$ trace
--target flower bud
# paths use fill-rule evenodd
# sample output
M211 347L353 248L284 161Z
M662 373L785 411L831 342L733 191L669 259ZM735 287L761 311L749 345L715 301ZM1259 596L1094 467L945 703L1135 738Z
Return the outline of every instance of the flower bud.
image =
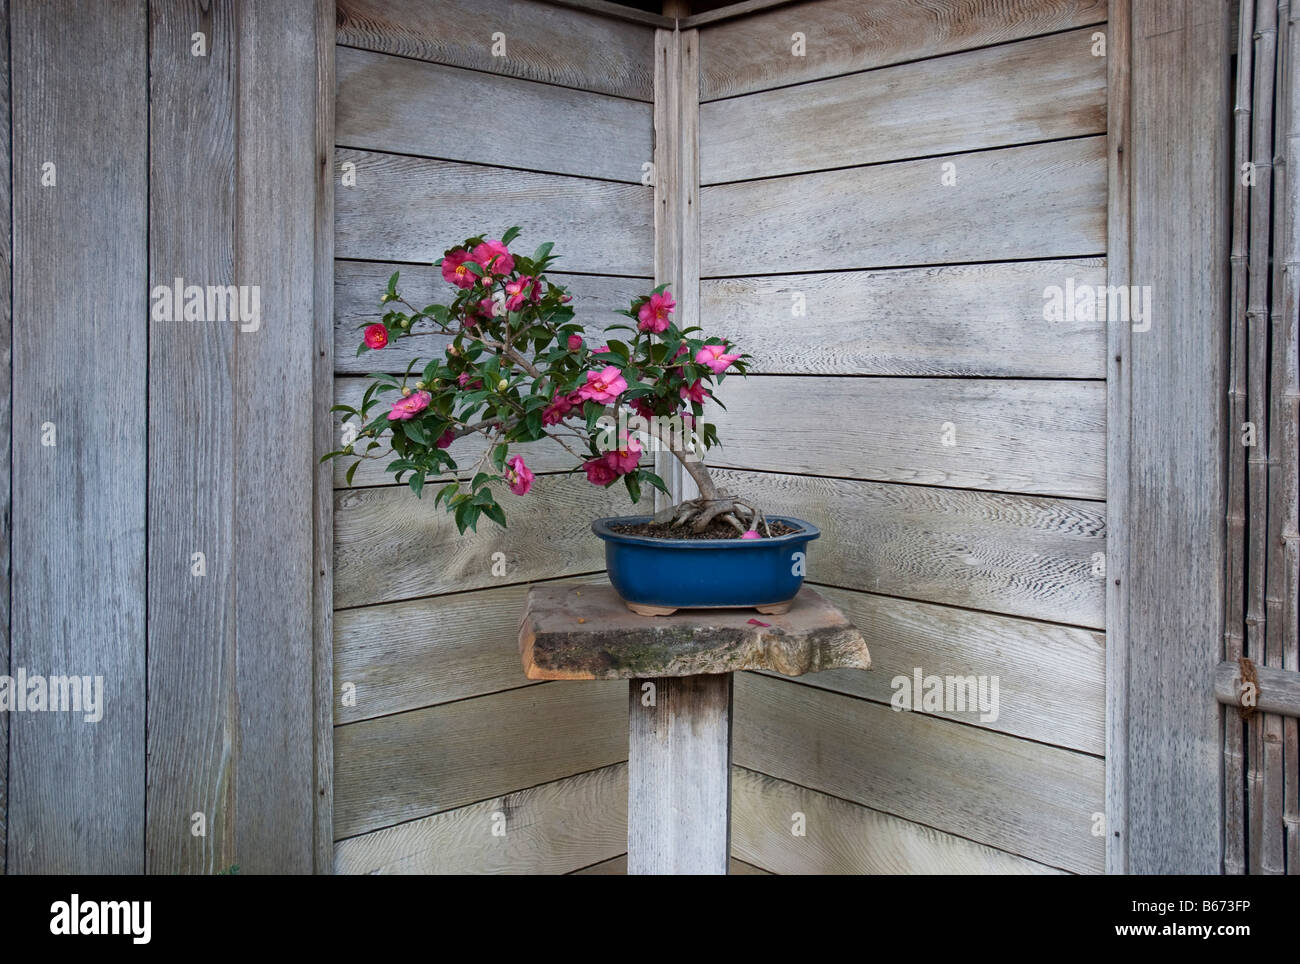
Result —
M423 390L427 388L426 382L422 381L418 381L414 387L418 390Z
M509 386L508 380L503 378L498 382L497 387L498 392L502 392L506 391Z
M412 389L407 386L403 386L401 390L401 394L405 397L412 395Z

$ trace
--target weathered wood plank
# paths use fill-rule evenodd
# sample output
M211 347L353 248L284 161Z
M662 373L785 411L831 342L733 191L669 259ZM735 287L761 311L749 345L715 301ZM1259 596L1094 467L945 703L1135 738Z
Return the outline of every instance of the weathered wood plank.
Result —
M1089 256L1104 253L1106 234L1106 169L1103 137L1089 137L1020 147L713 186L701 189L701 276L735 276L806 270L852 269L972 261ZM955 164L957 184L945 187L941 181L943 163ZM850 197L871 198L870 205L845 204Z
M632 678L628 685L629 744L628 749L628 873L640 875L694 874L726 875L730 849L732 673L641 680Z
M1055 868L885 813L871 809L741 767L733 767L732 850L743 859L782 874L818 875L835 874L934 874L939 875L1060 874ZM795 814L802 815L802 834L793 834Z
M335 872L342 874L564 874L610 858L626 848L627 767L620 763L340 841L335 849Z
M1104 840L1092 834L1093 814L1101 812L1104 795L1103 762L1097 758L911 712L896 713L887 707L796 683L753 674L739 674L735 681L734 758L737 765L898 816L1054 867L1077 872L1101 872L1104 862Z
M1103 626L1104 588L1102 579L1094 573L1095 555L1104 550L1104 507L1101 503L780 474L719 470L713 474L722 488L752 497L766 512L804 518L821 528L823 536L809 546L809 580L835 586L1097 628Z
M649 101L654 96L649 58L653 28L525 0L446 0L435 5L418 0L338 0L338 43L471 69ZM493 55L494 33L504 34L504 56Z
M1266 666L1255 666L1256 679L1252 706L1260 712L1282 714L1292 717L1300 717L1300 674L1293 670ZM1215 669L1214 685L1216 698L1221 703L1234 707L1240 707L1243 694L1240 663L1223 661Z
M0 437L12 439L12 253L12 171L10 91L11 76L8 45L0 44ZM8 674L10 665L10 576L12 455L0 461L0 664ZM7 860L8 794L9 782L9 713L0 715L0 873L4 873ZM10 24L8 0L0 0L0 27L8 37Z
M727 380L717 392L728 408L707 410L725 444L709 453L709 463L721 466L1082 498L1105 497L1105 383L1101 381L1040 381L973 379L923 379L765 376Z
M1104 378L1106 320L1079 318L1049 322L1043 317L1049 293L1057 288L1064 294L1068 282L1095 288L1105 283L1104 261L1093 259L960 265L882 270L710 279L701 284L701 317L707 334L729 337L754 356L753 371L777 374L935 375Z
M861 633L824 597L809 587L802 588L787 613L753 617L752 610L690 610L653 618L631 613L611 585L577 585L548 583L531 587L517 637L525 674L531 679L559 679L662 678L724 673L749 669L769 669L792 677L835 667L869 670L872 662Z
M338 50L337 145L356 148L419 155L457 161L486 162L540 171L640 183L643 163L651 159L651 107L641 102L371 52L343 47ZM478 105L504 105L521 123L484 123Z
M823 0L786 6L701 30L701 91L704 101L985 46L1105 21L1106 0L1032 0L1010 4L994 0L888 0L867 4L854 0ZM805 53L796 56L792 50L796 31L805 37Z
M617 857L571 872L575 875L627 875L627 854L622 854ZM728 863L728 875L771 875L768 871L736 859L732 857Z
M1228 5L1205 0L1178 5L1178 23L1169 23L1156 8L1133 4L1133 224L1132 277L1160 294L1150 330L1132 334L1128 363L1131 373L1128 612L1127 873L1220 873L1222 853L1222 768L1220 710L1213 698L1213 672L1220 659L1224 593L1223 455L1224 442L1229 180L1222 175L1230 163ZM1169 195L1168 184L1177 183L1202 202L1192 208ZM1224 270L1200 271L1193 265L1219 265Z
M1106 132L1106 58L1093 55L1093 29L1083 29L960 54L707 103L701 109L700 171L702 183L708 184L1016 145L1022 143Z
M632 506L623 489L598 489L581 476L538 476L528 496L503 493L500 498L510 526L508 531L486 521L474 532L459 537L452 517L430 497L416 498L405 486L339 491L335 502L335 607L340 608L492 586L499 580L492 573L495 552L504 554L504 565L512 580L524 581L593 572L604 568L604 546L590 530L590 521L600 517L631 514Z
M234 687L234 489L214 482L229 476L235 459L230 425L236 338L240 338L237 322L152 321L149 345L149 507L148 652L149 691L146 868L149 873L215 873L236 863L234 819L236 813ZM246 283L235 275L236 91L237 42L234 3L226 0L207 6L153 2L149 18L150 208L149 241L150 285L171 286L175 277L196 285ZM191 35L200 30L207 37L207 57L191 55ZM203 814L207 835L191 834L193 813ZM176 145L200 143L203 151L182 151Z
M996 716L989 720L974 707L961 711L939 709L927 712L947 719L1100 756L1104 753L1105 637L1100 632L820 586L817 590L836 603L865 635L875 657L871 673L832 669L803 679L809 685L887 703L899 692L898 677L913 680L918 668L924 676L986 677L998 680Z
M433 304L449 304L458 290L443 280L438 268L422 265L407 265L339 260L335 269L334 346L337 373L366 374L378 371L402 373L413 359L428 359L433 352L441 352L450 339L434 334L419 338L394 340L381 351L356 354L365 326L380 321L387 307L378 302L393 272L400 272L399 293L417 309ZM546 277L571 291L577 321L586 327L594 345L602 344L604 326L628 319L613 312L627 309L631 300L647 293L655 286L650 278L608 277L551 272Z
M240 226L233 268L240 283L261 285L261 327L238 336L238 382L233 411L235 527L234 558L241 560L234 573L235 679L238 694L236 853L243 872L308 873L315 868L316 747L314 609L316 512L314 497L284 498L284 492L309 493L315 485L315 404L316 327L312 320L316 292L317 0L294 0L274 6L241 4L237 9L240 65L237 82L236 135L240 146L234 221ZM274 414L277 444L268 446L266 428L268 415Z
M335 839L352 836L626 760L626 683L613 681L575 683L548 683L338 727L335 731Z
M339 189L336 198L336 257L432 263L440 259L445 249L467 237L520 225L528 242L556 241L561 268L578 268L593 273L650 277L653 271L653 219L651 187L346 149L336 150L336 164L355 163L356 185Z
M529 586L507 585L501 587L340 611L335 616L335 720L341 724L530 685L520 668L517 641L519 618ZM602 573L568 580L596 585L608 583ZM497 581L510 581L509 572Z
M15 712L10 720L9 873L140 873L144 870L145 706L146 423L140 412L147 385L147 10L144 4L64 3L17 4L12 12L13 235L13 311L26 322L13 330L12 561L11 665L31 673L102 677L101 719L92 725L73 712Z

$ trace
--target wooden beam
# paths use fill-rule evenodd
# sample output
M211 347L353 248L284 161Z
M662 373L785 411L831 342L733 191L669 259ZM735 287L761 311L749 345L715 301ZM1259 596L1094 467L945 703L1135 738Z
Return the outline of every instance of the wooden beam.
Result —
M1294 718L1300 716L1300 673L1293 670L1263 666L1254 666L1255 684L1252 698L1255 702L1245 704L1262 713L1279 714ZM1231 707L1243 707L1242 669L1239 662L1223 661L1216 667L1214 677L1214 690L1217 701Z
M6 39L0 46L0 350L3 354L0 364L0 438L12 440L12 246L12 172L10 98L11 85L9 45L7 41L10 25L8 0L0 0L0 35ZM10 674L10 574L12 453L11 448L0 462L0 673ZM8 791L9 785L9 713L0 714L0 874L4 874L7 858Z

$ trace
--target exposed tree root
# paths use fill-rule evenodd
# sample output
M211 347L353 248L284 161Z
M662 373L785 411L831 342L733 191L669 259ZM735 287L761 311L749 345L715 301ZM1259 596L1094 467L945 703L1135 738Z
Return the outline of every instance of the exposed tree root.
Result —
M698 497L664 509L653 516L656 523L670 523L675 526L691 525L693 532L702 532L716 519L731 525L741 536L750 531L757 531L760 525L770 538L771 532L764 513L749 502L729 493L719 492L715 498Z

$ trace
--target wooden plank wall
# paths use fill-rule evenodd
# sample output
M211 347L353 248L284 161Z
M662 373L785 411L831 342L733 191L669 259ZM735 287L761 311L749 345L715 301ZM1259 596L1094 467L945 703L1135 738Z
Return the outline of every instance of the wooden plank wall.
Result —
M626 683L530 683L522 676L516 646L517 622L528 582L553 578L602 579L603 553L587 527L593 517L627 512L626 495L592 488L558 447L537 443L526 457L539 476L527 497L505 496L508 532L485 522L478 533L459 538L450 517L370 465L359 471L350 489L335 475L335 868L340 872L566 872L612 860L626 851ZM360 327L376 319L386 278L400 268L402 291L423 305L449 295L433 264L452 243L468 235L522 225L521 250L552 239L564 260L555 277L573 289L580 318L601 326L615 319L610 312L653 285L655 244L652 190L641 178L652 155L653 27L535 2L338 0L335 289L336 396L353 400L375 366L401 372L412 354L404 346L356 359ZM514 122L483 122L473 108L484 103ZM344 164L355 165L356 186L341 186ZM491 54L495 38L504 43L504 57ZM431 338L423 355L444 347Z
M810 579L840 603L871 636L874 671L822 673L795 681L748 673L736 681L734 757L739 767L734 857L778 872L1100 872L1103 868L1105 657L1106 323L1099 319L1044 320L1047 288L1104 284L1107 252L1107 61L1093 50L1108 14L1101 0L994 2L814 0L700 27L700 322L708 333L724 333L755 353L757 376L723 386L721 480L772 510L807 517L825 533L810 550ZM999 715L992 721L970 711L894 712L892 680L922 675L992 677L999 681ZM795 812L805 815L804 837L791 832Z
M12 22L14 308L28 323L13 333L13 647L5 664L17 672L103 676L102 719L91 724L70 713L12 713L6 869L19 873L120 873L309 872L317 868L319 826L331 824L328 728L322 742L316 712L322 638L319 547L330 520L318 511L315 425L328 407L330 383L315 383L317 359L331 353L330 328L312 326L319 280L317 214L322 186L317 144L334 99L317 97L333 53L333 3L305 0L273 5L228 0L145 3L64 0L14 5ZM183 285L257 285L261 307L256 320L161 320L149 292L181 278Z

